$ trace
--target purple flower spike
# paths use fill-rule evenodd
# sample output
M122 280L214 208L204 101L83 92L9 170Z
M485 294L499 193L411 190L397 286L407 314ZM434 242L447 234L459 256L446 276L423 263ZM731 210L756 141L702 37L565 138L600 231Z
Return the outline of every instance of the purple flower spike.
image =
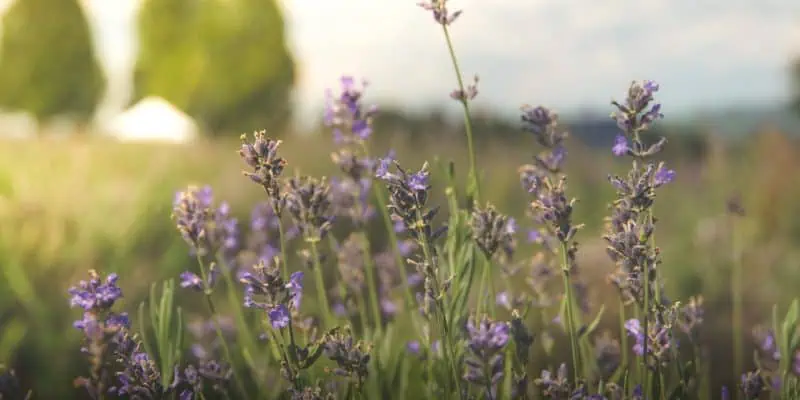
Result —
M372 135L372 118L377 112L377 106L364 107L361 101L367 82L363 81L361 87L357 87L354 77L344 75L340 80L340 90L337 96L330 90L326 90L326 102L324 114L324 121L326 125L332 127L336 143L361 143Z
M72 307L78 306L82 308L86 311L101 311L110 310L116 301L122 297L122 291L117 285L118 275L113 273L108 275L104 282L101 280L99 275L96 271L90 270L90 281L81 281L77 287L72 287L67 292L72 296L70 302Z

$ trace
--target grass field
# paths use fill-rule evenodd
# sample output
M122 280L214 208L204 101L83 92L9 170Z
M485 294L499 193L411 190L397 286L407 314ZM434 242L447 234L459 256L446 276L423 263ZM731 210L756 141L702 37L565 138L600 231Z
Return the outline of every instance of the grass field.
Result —
M69 309L67 289L89 269L120 274L125 296L122 307L133 314L139 302L146 298L151 282L175 277L194 263L169 217L175 192L192 183L213 185L216 197L230 202L235 214L246 222L252 205L264 195L239 172L245 167L236 154L237 141L201 142L185 146L116 143L82 138L58 140L12 141L0 143L0 361L16 369L24 384L36 391L36 398L66 398L74 376L87 367L78 349L81 333L70 327L76 313ZM660 192L656 212L660 217L658 235L664 261L662 273L671 297L684 299L702 292L706 306L706 321L702 333L711 354L714 387L731 382L734 374L730 366L730 324L729 281L731 241L735 234L743 253L745 280L744 302L746 326L766 322L773 303L783 307L797 294L800 275L800 153L794 141L778 132L764 132L732 148L721 141L710 140L710 150L701 160L677 157L669 161L679 174L674 184ZM614 265L607 259L600 233L613 192L605 179L607 171L622 170L608 151L572 146L568 166L571 194L579 199L574 220L588 225L579 235L579 265L592 282L592 305L617 304L617 293L603 281ZM532 150L521 144L484 146L478 152L486 197L500 209L524 221L525 195L520 188L517 167L529 161ZM289 161L289 174L298 171L317 176L335 174L329 157L333 147L327 137L288 138L282 147L282 156ZM438 154L443 161L453 159L463 172L466 158L457 142L410 143L398 139L378 141L376 153L393 147L407 166L420 166L424 155ZM739 192L747 214L733 226L725 212L727 198ZM433 165L434 203L444 204L440 175ZM616 333L616 317L612 306L602 324ZM195 304L182 304L189 313L200 310ZM522 241L520 258L532 253Z

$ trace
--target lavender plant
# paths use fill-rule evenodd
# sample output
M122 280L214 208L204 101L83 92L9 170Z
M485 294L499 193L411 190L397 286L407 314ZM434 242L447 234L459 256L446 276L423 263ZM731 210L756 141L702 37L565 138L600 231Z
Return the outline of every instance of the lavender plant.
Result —
M522 127L542 149L517 171L528 198L528 241L517 240L522 223L481 196L469 104L478 95L477 82L465 85L447 28L462 14L449 10L444 0L420 3L442 28L459 86L450 95L462 105L469 158L466 191L458 193L454 164L425 163L418 169L404 167L392 150L383 158L372 157L373 118L379 110L364 105L365 84L357 85L351 76L342 77L339 92L328 91L324 120L337 147L330 158L340 173L330 178L283 174L289 163L279 153L281 143L262 131L242 138L239 154L246 166L245 177L263 189L265 198L251 210L249 229L242 229L227 202L216 203L210 187L190 186L176 194L172 220L198 266L179 275L180 291L168 280L139 307L137 333L126 313L117 310L123 296L116 273L103 277L95 271L69 291L71 305L82 309L82 317L73 325L82 333L89 374L75 381L91 398L180 399L234 398L351 399L437 397L448 399L680 399L703 398L699 388L704 308L702 296L690 298L685 304L668 299L661 277L661 249L655 245L657 192L677 178L676 172L654 159L666 145L665 138L649 139L647 130L664 115L654 97L660 86L651 81L632 83L613 116L621 131L611 146L612 154L632 160L627 175L607 178L615 190L603 236L614 271L608 278L620 295L620 332L597 334L606 307L592 303L589 288L578 270L578 235L583 225L574 219L577 200L569 196L566 172L568 133L560 127L557 112L543 106L522 108ZM800 303L794 302L780 322L775 308L771 325L755 330L757 369L737 376L738 386L721 389L721 396L755 399L765 393L792 399L800 395ZM201 296L207 311L198 324L184 328L184 311L177 296ZM535 346L549 347L556 340L570 348L568 361L553 353L543 360L535 359ZM20 393L9 374L0 377L0 393ZM377 223L387 234L384 248L373 234ZM525 245L535 256L519 262L517 253ZM444 209L432 204L442 192L447 205ZM547 284L560 275L560 290ZM497 291L497 277L502 276L504 287ZM186 330L194 336L194 343L184 339ZM289 251L294 244L302 249L295 255ZM735 352L743 351L737 338Z

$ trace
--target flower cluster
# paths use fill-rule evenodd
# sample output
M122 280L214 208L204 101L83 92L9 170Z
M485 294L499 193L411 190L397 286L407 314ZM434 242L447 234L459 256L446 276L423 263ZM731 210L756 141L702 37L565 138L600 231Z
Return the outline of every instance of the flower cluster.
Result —
M473 211L471 220L473 237L479 247L487 258L490 259L496 254L498 250L502 250L505 256L510 259L513 254L515 246L516 221L512 218L501 214L490 204L485 208L477 208Z
M644 352L647 351L647 361L666 366L673 356L673 347L677 345L670 326L659 323L649 324L647 333L638 319L631 319L625 322L625 328L628 334L635 339L633 350L636 355L640 356L644 356Z
M353 76L345 76L340 79L341 89L337 97L331 90L326 90L326 104L324 118L324 123L328 126L333 128L334 138L337 143L362 143L371 136L372 132L371 120L377 111L377 106L372 106L365 109L361 102L363 92L367 85L366 81L362 82L361 89L356 85Z
M279 180L279 178L285 167L287 162L277 154L281 141L268 138L264 131L254 133L254 139L252 143L248 141L245 135L241 136L242 144L239 153L241 157L252 170L243 172L245 176L249 177L252 181L262 186L268 195L277 214L281 214L283 202Z
M391 152L387 157L379 160L379 165L376 171L376 177L384 181L390 195L390 202L388 206L393 219L398 223L402 224L402 230L409 233L416 241L427 246L432 246L433 242L447 231L445 226L435 230L432 222L438 211L438 207L431 209L427 209L427 202L430 190L428 164L424 164L418 172L411 172L403 168L395 159ZM390 172L392 166L396 167L397 173Z
M301 233L308 239L317 241L324 237L331 227L333 219L331 203L331 189L327 182L324 178L320 180L306 176L289 178L286 196L286 208Z
M208 186L203 187L189 186L186 190L176 193L172 215L178 230L181 234L193 253L199 256L205 256L220 251L225 257L235 253L238 247L238 236L237 220L230 215L230 207L226 201L221 203L215 208L212 189Z
M81 377L76 380L76 384L85 388L92 398L100 397L104 393L111 378L109 371L113 362L110 346L113 346L112 339L116 336L122 334L129 325L127 313L116 313L111 310L116 302L123 297L122 290L116 285L119 278L117 274L109 274L104 280L95 270L89 270L89 280L81 280L77 286L71 287L68 291L71 297L70 302L71 307L79 307L83 309L83 319L74 322L73 326L83 332L86 344L81 350L89 356L91 368L91 375L87 378Z
M370 348L362 342L356 342L353 338L352 333L346 329L335 329L326 335L324 342L324 354L338 365L333 372L338 375L349 377L358 386L362 385L368 374L368 366L370 359Z
M245 285L244 306L250 308L259 308L265 310L273 327L279 329L287 327L291 319L291 310L299 310L303 287L302 282L304 273L300 271L292 273L287 283L282 277L281 272L275 262L269 263L262 260L253 268L253 272L245 272L240 275L240 281Z
M465 380L486 390L486 395L491 399L495 398L498 383L503 379L505 354L504 350L510 339L510 330L509 325L503 322L496 322L485 317L479 321L472 317L466 324L468 353L464 361L466 368L464 376Z
M446 6L447 0L432 0L430 1L421 2L417 4L424 9L431 12L435 21L439 24L446 26L451 24L460 16L462 12L461 10L450 12Z

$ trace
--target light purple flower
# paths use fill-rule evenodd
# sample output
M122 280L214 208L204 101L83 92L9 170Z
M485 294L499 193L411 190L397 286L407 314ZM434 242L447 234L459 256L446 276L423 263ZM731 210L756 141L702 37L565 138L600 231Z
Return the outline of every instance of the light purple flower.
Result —
M290 315L287 307L283 305L278 305L269 311L268 315L273 328L278 329L282 329L288 326L290 319Z
M620 134L616 136L615 143L612 149L613 154L617 156L623 156L627 154L629 150L628 140L625 136Z
M657 187L667 184L673 181L676 175L676 171L669 169L662 165L655 173L654 182L654 186Z

